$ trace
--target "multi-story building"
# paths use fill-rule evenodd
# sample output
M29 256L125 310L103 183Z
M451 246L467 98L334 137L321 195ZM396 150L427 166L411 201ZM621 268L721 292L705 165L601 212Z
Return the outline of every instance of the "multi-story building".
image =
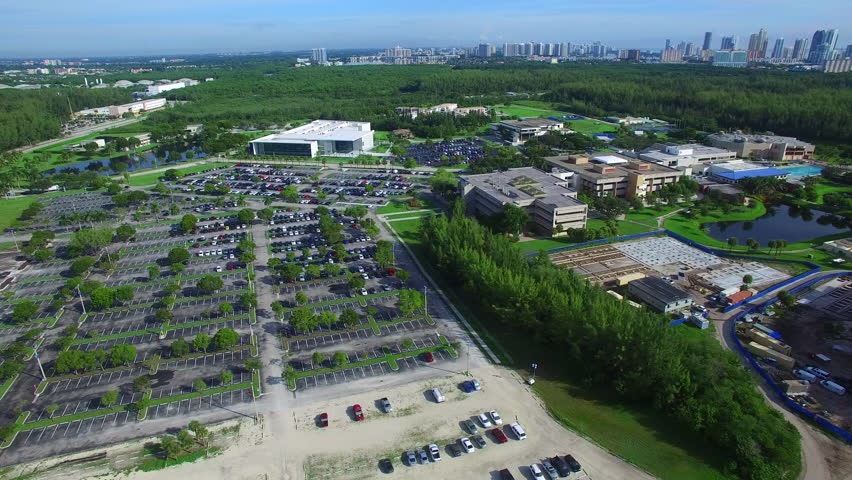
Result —
M693 167L698 164L720 162L732 160L736 158L736 153L728 150L696 144L676 145L667 145L658 143L644 150L640 153L639 158L643 160L656 163L667 167L684 169Z
M767 31L762 27L759 32L751 35L749 39L748 51L750 60L766 59L766 55L768 44Z
M748 52L741 50L719 50L714 53L712 63L715 66L728 67L745 68L748 64Z
M152 85L147 87L145 94L149 96L157 95L167 91L178 89L187 87L184 82L176 82L168 83Z
M328 63L327 52L325 48L313 48L312 51L312 56L311 58L313 63L321 65L324 65Z
M451 113L457 116L466 116L470 114L479 114L484 115L488 114L488 107L465 107L459 108L457 104L453 103L446 103L428 107L395 107L396 113L407 116L414 120L421 115L428 115L434 113Z
M746 134L738 133L720 133L708 135L707 139L709 144L715 147L734 151L739 158L749 158L762 159L780 162L810 159L814 152L815 146L792 137L772 135Z
M827 73L844 73L852 71L852 58L847 58L843 59L828 60L822 63L822 70Z
M844 54L844 58L852 58L852 44L850 44L848 45L847 46Z
M633 61L637 61L637 62L641 60L641 51L637 49L629 49L626 53L625 59L628 60Z
M705 172L713 179L719 182L733 184L738 183L742 180L747 178L770 177L785 179L791 175L789 171L776 168L762 166L740 160L726 162L710 165Z
M573 181L573 189L595 195L611 195L620 198L644 197L647 193L659 190L666 185L678 182L685 172L677 169L612 153L590 157L578 155L546 157L545 160L550 167L554 169L554 174L564 174Z
M814 33L811 43L808 58L808 62L814 64L820 64L828 60L834 60L833 56L839 34L837 29L831 30L819 30Z
M462 176L459 185L460 193L470 211L485 215L489 215L502 212L508 204L525 209L538 230L543 233L555 236L562 235L569 229L585 228L588 210L587 205L577 199L577 191L571 188L569 181L531 167L523 167L495 173Z
M362 122L327 120L316 120L305 125L279 133L265 136L250 142L251 153L255 155L272 155L305 156L314 157L318 155L328 155L337 154L352 155L372 149L374 132L370 129L370 122Z
M737 50L738 38L737 36L727 36L722 38L720 48L720 50Z
M660 63L679 63L683 62L683 51L671 48L669 48L662 51L660 57Z
M809 41L806 37L795 41L792 53L792 59L801 61L805 58L809 50Z
M561 131L564 126L563 122L537 117L533 117L520 120L505 120L491 124L492 131L499 137L511 142L514 146L525 142L531 138L544 135L549 132L554 131Z
M401 57L406 58L412 56L412 49L408 48L404 48L397 46L386 50L384 54L389 57Z
M702 50L706 51L711 49L712 36L712 32L705 32L704 40L703 43Z
M771 58L776 59L783 58L784 44L784 39L785 38L781 37L776 40L772 51Z

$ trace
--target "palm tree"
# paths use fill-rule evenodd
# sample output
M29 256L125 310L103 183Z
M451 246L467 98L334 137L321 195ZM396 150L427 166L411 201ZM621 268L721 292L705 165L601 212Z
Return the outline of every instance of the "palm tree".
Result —
M736 246L738 242L736 237L730 237L727 239L727 243L729 247L729 251L730 251Z

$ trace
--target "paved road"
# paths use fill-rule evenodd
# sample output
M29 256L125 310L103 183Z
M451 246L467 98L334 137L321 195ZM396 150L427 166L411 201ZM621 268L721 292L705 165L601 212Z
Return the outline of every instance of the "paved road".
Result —
M107 122L75 131L69 135L44 141L33 145L13 149L19 151L26 153L37 149L66 141L70 139L88 135L96 132L127 125L138 122L146 118L144 115L139 117L128 119L121 119Z

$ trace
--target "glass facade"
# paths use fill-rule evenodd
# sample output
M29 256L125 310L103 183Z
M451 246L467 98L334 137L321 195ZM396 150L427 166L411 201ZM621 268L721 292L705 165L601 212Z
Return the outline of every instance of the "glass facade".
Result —
M284 143L273 142L269 143L256 144L260 147L258 150L260 154L273 155L306 156L312 156L311 145L307 143Z

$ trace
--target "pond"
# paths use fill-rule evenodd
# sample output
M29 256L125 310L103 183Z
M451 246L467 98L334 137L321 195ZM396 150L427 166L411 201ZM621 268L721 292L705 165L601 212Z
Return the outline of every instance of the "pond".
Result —
M850 231L850 227L843 218L822 211L782 204L780 205L767 205L767 214L753 221L739 221L708 223L701 226L709 229L708 235L717 240L724 242L731 237L735 237L740 245L745 245L747 239L752 238L765 247L769 240L786 240L788 244Z
M167 165L173 163L187 161L186 153L181 153L181 159L173 162L164 160L164 158L158 159L152 151L146 151L140 154L125 155L108 159L92 160L80 162L59 167L53 170L44 172L46 174L59 173L69 170L77 170L81 171L93 169L92 165L99 165L107 168L98 171L99 175L113 175L121 173L124 171L132 171ZM197 148L192 148L193 155L193 159L203 158L208 155ZM166 159L169 152L167 151L163 155Z

